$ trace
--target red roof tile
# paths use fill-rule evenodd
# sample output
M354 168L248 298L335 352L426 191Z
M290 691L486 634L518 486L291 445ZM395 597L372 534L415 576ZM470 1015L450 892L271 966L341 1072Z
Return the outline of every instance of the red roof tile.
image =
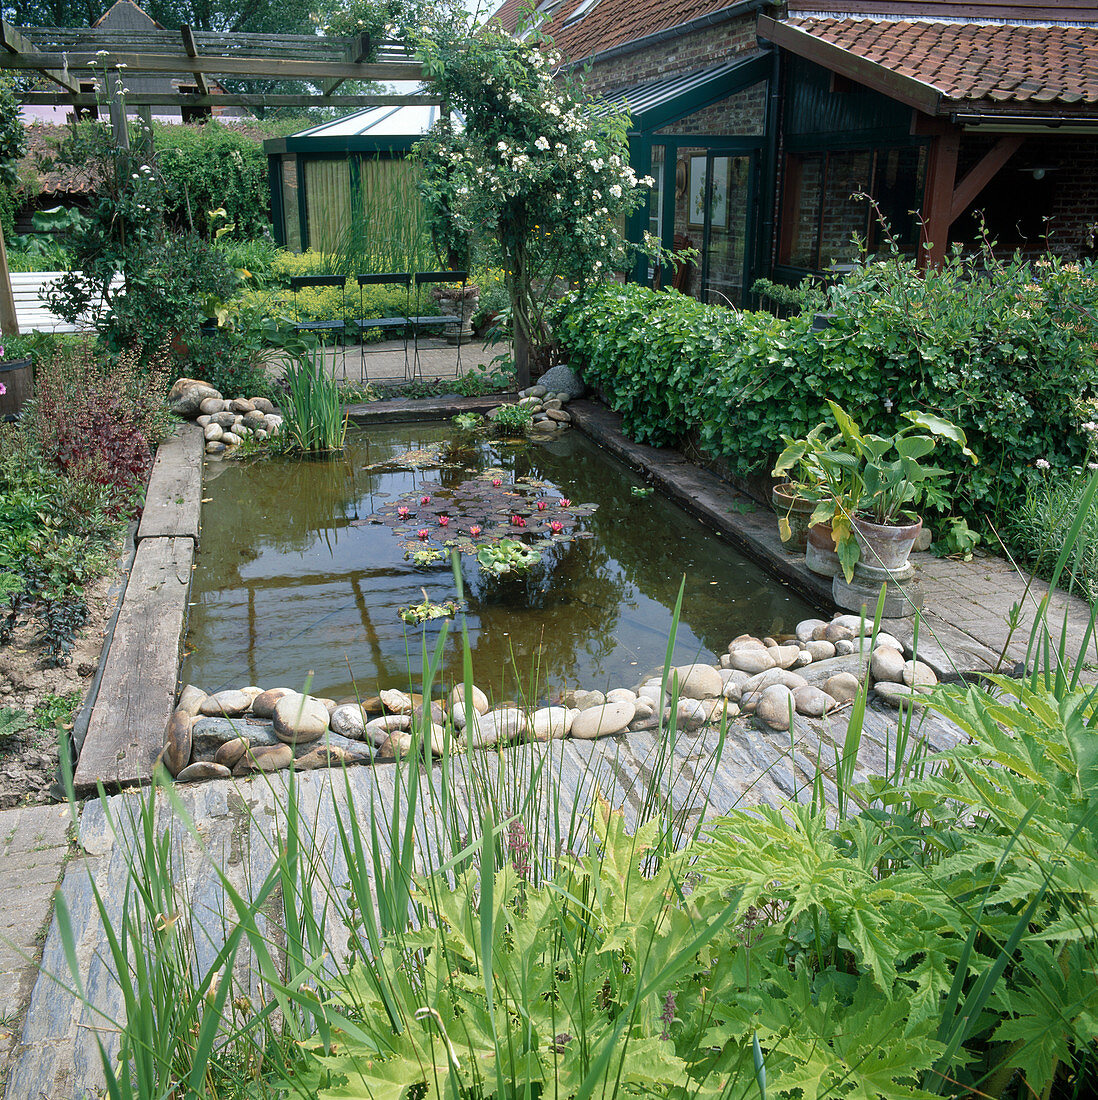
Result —
M782 22L885 69L920 82L954 103L987 100L1000 104L1098 104L1098 26L1080 26L981 24L910 20L890 20L795 17Z
M548 33L565 58L576 61L661 31L673 28L732 6L733 0L594 0L578 20L568 22L583 0L563 0L547 26ZM531 0L505 0L493 16L509 31L514 30Z

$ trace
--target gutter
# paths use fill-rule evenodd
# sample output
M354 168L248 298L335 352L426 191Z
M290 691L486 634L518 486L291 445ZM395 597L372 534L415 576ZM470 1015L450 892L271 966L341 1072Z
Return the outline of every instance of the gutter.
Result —
M722 24L745 14L776 6L776 0L740 0L740 2L691 20L587 56L561 66L561 71L569 72L594 64L630 54L701 29Z
M978 127L987 132L1002 130L1012 132L1055 130L1065 133L1091 133L1098 128L1098 117L1089 116L1022 114L994 114L966 111L954 111L948 116L951 123L968 127Z

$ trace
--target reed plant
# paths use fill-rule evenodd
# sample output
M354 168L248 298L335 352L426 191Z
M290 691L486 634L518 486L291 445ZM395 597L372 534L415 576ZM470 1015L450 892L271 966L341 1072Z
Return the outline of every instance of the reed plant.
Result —
M320 454L343 451L348 421L343 409L338 383L328 369L324 344L318 344L309 351L289 359L284 378L286 389L285 396L281 398L284 437L293 449L308 454Z
M439 260L432 246L425 208L419 193L417 172L410 161L376 157L360 159L360 183L356 213L331 236L324 250L321 274L345 274L430 271L439 267Z

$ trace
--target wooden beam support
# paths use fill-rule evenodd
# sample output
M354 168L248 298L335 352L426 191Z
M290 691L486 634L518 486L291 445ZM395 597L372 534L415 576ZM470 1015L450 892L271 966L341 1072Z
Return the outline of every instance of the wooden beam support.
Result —
M1024 142L1026 135L1008 134L1002 136L996 143L964 177L957 185L952 198L950 214L950 226L966 210Z
M30 58L45 57L21 32L18 28L0 19L0 43L8 54L21 54ZM66 66L63 59L61 66L41 66L38 70L66 90L73 92L79 92L79 84L69 76Z
M78 53L65 55L39 54L32 56L21 53L0 54L0 69L30 70L59 69L67 62L68 70L98 70L123 68L132 74L157 73L183 73L322 81L329 78L337 78L370 81L407 80L418 81L422 79L422 64L399 61L372 63L324 62L278 58L202 55L193 59L184 54L156 54L112 52L105 55Z
M183 24L180 29L185 51L188 57L195 58L199 56L191 25ZM209 95L209 88L204 73L195 73L199 95Z
M381 94L371 93L324 96L320 94L297 94L235 93L200 95L181 93L163 93L129 92L126 97L127 105L134 106L209 107L298 107L329 106L361 108L371 106L429 106L441 104L440 96L428 94ZM72 94L32 91L16 93L19 103L26 105L92 107L101 106L101 99L93 93L80 93Z
M949 131L936 135L931 142L924 196L924 216L922 221L918 261L921 266L939 266L946 256L960 140L960 128L952 127Z

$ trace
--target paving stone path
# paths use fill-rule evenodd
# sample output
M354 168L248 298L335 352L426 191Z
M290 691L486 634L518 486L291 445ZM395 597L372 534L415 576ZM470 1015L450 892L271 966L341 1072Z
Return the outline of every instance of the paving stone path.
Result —
M498 754L476 753L477 772L523 789L522 777L538 772L546 806L589 808L597 790L635 823L652 772L664 774L685 828L691 828L707 805L708 815L755 804L777 805L781 799L810 799L816 766L833 771L835 748L845 737L846 713L825 720L799 720L793 734L763 732L743 721L733 723L724 741L713 731L678 738L669 768L662 770L660 742L650 732L592 741L569 740L515 747ZM80 858L70 863L61 888L77 938L76 955L95 1011L88 1009L48 975L67 978L68 970L57 922L53 922L44 946L42 968L10 1063L7 1100L91 1097L102 1084L96 1035L113 1051L118 1041L108 1021L121 1015L121 1001L90 887L96 881L115 921L126 903L126 856L145 791L131 791L84 804L77 833ZM231 911L214 870L214 860L245 894L264 880L286 828L287 773L265 778L221 781L176 788L186 814L200 829L193 834L161 794L158 804L158 825L170 832L179 911L196 919L199 956L211 960ZM336 817L347 815L347 785L359 817L392 818L397 770L393 765L375 765L340 771L302 773L296 779L301 818L306 823L303 848L314 853L335 890L348 879L337 836ZM895 712L869 709L855 781L884 771L895 757ZM475 788L463 756L454 762L452 791L468 822L480 819L469 792ZM917 726L932 750L956 744L958 731L936 716L924 715ZM418 852L432 850L437 817L426 795L415 816ZM0 868L0 897L7 899L22 888L21 878ZM242 990L258 1000L255 978L237 968ZM61 862L50 848L51 868L37 876L52 885ZM16 831L28 844L38 826L29 821ZM272 943L279 942L278 922L263 923ZM835 785L825 779L825 795L834 803ZM68 821L66 812L49 808L59 821ZM432 773L437 784L442 771L437 764Z

